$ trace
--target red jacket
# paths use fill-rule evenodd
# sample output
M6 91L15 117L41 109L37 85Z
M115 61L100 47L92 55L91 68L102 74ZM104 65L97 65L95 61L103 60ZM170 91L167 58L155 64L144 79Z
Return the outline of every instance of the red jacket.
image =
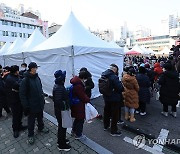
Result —
M90 98L86 95L85 90L84 84L82 82L78 76L76 76L74 77L70 80L71 85L72 83L73 85L73 94L74 98L75 96L79 98L80 99L80 103L72 105L71 107L71 111L72 117L76 118L77 119L85 119L85 104L89 102L90 102Z
M154 72L156 73L155 78L155 82L157 80L159 76L163 73L163 70L161 66L160 67L160 62L159 64L158 62L154 64Z

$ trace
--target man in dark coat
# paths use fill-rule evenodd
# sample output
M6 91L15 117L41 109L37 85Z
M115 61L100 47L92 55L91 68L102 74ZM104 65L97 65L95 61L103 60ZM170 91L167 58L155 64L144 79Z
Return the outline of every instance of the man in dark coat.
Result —
M92 76L91 73L87 70L88 69L84 67L80 69L80 72L85 71L83 72L87 72L88 77L86 81L85 82L85 92L88 97L91 98L91 91L94 87L94 84L92 80Z
M4 109L8 115L9 114L11 113L11 112L7 104L6 98L6 94L5 89L4 82L0 74L0 119L2 116L2 111L3 107Z
M109 69L102 73L102 76L104 76L108 78L110 82L110 89L112 90L112 94L110 96L104 95L103 96L105 102L104 113L104 130L107 130L110 126L110 118L112 115L111 126L111 135L114 136L120 136L121 134L121 132L119 130L118 132L117 123L119 119L119 109L122 102L122 93L124 89L121 82L120 81L117 75L118 73L118 66L114 64L111 64Z
M7 77L5 81L5 87L7 100L9 105L10 105L12 113L12 126L14 134L14 136L16 139L19 135L19 131L23 130L27 128L27 126L22 126L22 107L19 96L19 87L20 83L19 72L19 67L16 65L12 65L10 69L10 73Z
M38 67L36 63L35 62L31 62L28 66L29 70L24 74L24 77L20 86L20 93L19 93L22 105L23 105L25 111L28 115L28 142L29 144L33 144L34 142L34 132L35 120L37 117L38 125L38 130L41 132L48 133L49 131L48 129L44 127L43 116L43 111L45 102L43 93L41 81L37 73L36 72Z
M71 148L72 147L68 144L66 144L70 141L66 139L66 132L67 128L63 128L62 125L62 120L61 111L64 111L66 108L66 110L70 108L68 96L68 94L64 85L66 74L66 72L64 71L58 70L54 73L55 79L55 84L53 88L53 97L54 107L55 115L57 119L58 123L58 133L57 135L58 139L57 143L58 145L58 149L60 150L69 151Z
M147 75L146 74L146 69L143 67L139 67L139 72L136 76L137 82L138 80L139 90L139 108L138 108L136 113L140 112L140 115L146 115L146 103L149 103L150 101L150 89L149 91L150 85L150 81Z
M83 72L85 71L79 73L79 76L77 76L73 77L70 81L71 84L73 84L73 96L74 98L78 98L80 100L78 104L73 104L71 107L72 115L75 119L73 124L72 133L76 136L75 139L79 139L83 138L83 133L82 135L83 130L83 126L85 117L85 104L89 102L90 102L90 98L86 95L85 90L84 82L86 81L88 77L87 72Z
M172 107L171 112L172 110L171 114L175 117L177 116L176 109L176 104L177 106L179 96L178 95L180 91L180 85L179 80L178 73L174 71L172 65L170 63L166 63L164 66L165 71L163 73L160 78L158 82L161 85L160 90L160 100L163 105L163 110L162 114L167 117L168 115L168 106L170 106Z

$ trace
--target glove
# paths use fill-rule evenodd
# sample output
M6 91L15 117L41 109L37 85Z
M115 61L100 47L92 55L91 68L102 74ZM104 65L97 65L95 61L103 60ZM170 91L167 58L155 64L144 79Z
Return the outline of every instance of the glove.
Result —
M24 115L27 116L28 116L30 112L30 108L25 108L24 111Z

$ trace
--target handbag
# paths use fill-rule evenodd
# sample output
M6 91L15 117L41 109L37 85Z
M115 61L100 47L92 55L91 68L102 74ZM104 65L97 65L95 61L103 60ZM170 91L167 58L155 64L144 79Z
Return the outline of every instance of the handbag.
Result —
M159 91L158 90L156 93L156 99L158 102L160 95Z
M65 109L66 110L61 111L62 123L62 127L65 128L72 128L73 120L72 122L71 111L70 109L67 109L66 104L64 101Z

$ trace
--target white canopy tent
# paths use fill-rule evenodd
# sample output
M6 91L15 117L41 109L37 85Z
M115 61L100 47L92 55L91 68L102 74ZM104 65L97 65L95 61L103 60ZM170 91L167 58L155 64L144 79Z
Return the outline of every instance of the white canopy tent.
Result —
M155 54L155 52L150 48L148 48L148 50L151 55Z
M70 84L69 82L73 75L77 75L81 67L86 67L92 74L93 80L95 84L93 91L92 97L96 97L99 96L98 85L98 80L100 77L101 73L107 69L111 63L116 63L119 67L121 73L123 69L123 49L117 46L115 46L109 43L104 41L92 34L86 29L80 23L76 18L72 12L64 25L51 37L36 47L32 50L23 54L27 57L24 61L29 62L33 61L38 63L37 64L41 66L38 70L40 76L42 80L43 88L44 92L50 95L52 94L52 90L54 83L54 78L53 74L57 69L66 70L67 74L66 81L66 86Z
M19 65L21 62L22 64L23 59L22 61L22 55L17 55L14 57L11 56L11 54L18 52L16 51L21 51L22 47L22 44L25 42L20 38L19 37L9 46L10 47L1 54L3 55L0 55L0 59L4 61L3 64L4 62L4 66L7 65L5 66L10 66L14 64Z
M153 50L151 49L150 51L149 49L144 47L145 46L140 46L140 47L142 50L144 55L154 54Z
M170 48L169 50L166 46L162 51L156 53L159 55L164 55L162 54L166 55L169 55L170 51L171 53Z
M31 50L36 46L40 44L41 43L46 40L46 39L38 29L35 29L31 36L22 44L19 44L22 42L18 40L14 46L18 44L19 46L20 47L15 49L17 50L12 50L13 52L12 54L8 54L4 55L4 57L6 65L12 65L16 64L16 65L18 64L19 65L23 62L25 58L23 52Z
M37 29L35 29L31 36L28 38L22 46L22 51L21 52L29 51L32 50L32 49L46 40L45 36L43 36L43 34Z
M140 53L143 54L146 52L142 50L138 44L137 44L129 51L135 51Z
M24 42L21 38L17 37L17 38L8 49L6 53L4 53L4 55L8 55L15 54L21 51L22 50L22 46Z
M130 50L125 46L123 49L125 54Z

